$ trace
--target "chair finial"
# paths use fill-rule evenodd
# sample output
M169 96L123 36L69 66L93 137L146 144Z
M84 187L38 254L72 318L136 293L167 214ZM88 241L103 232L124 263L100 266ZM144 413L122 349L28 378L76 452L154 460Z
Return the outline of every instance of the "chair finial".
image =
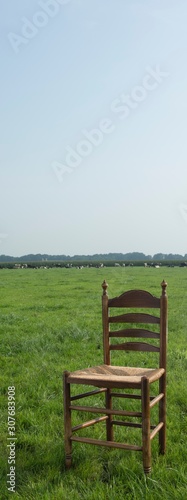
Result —
M108 295L107 290L108 285L105 279L102 284L103 291L103 295Z
M161 284L162 288L162 295L166 295L166 291L167 283L164 279Z

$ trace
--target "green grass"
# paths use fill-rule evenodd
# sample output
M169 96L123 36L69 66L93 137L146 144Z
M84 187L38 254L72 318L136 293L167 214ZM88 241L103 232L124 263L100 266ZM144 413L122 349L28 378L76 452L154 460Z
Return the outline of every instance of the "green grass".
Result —
M1 484L0 499L5 500L14 494L14 499L94 500L155 499L186 499L187 483L187 460L186 456L187 436L187 340L187 268L162 268L158 269L129 267L125 268L84 269L80 270L72 269L0 270L0 321L1 401L1 454L0 458ZM157 295L161 293L160 284L163 278L168 282L169 312L168 370L167 429L167 454L163 457L158 455L156 437L152 444L152 474L146 479L143 473L141 453L137 453L119 450L112 450L75 443L73 447L73 465L71 470L67 472L64 466L62 381L62 370L72 370L103 363L102 342L101 307L102 282L105 278L109 285L108 293L111 297L131 288L144 288ZM7 392L9 386L16 386L16 493L8 493L5 474L9 473L7 439ZM101 429L98 425L94 432L99 435ZM130 359L127 354L126 365Z

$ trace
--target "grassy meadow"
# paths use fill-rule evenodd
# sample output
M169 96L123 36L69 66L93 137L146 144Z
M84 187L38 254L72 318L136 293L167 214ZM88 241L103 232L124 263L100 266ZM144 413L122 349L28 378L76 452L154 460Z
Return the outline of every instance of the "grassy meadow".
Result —
M1 478L0 499L4 500L13 496L14 499L35 500L120 500L141 499L154 500L175 499L182 500L187 498L187 290L187 268L173 268L163 267L158 269L141 267L107 268L98 269L93 268L75 269L36 269L0 270L0 336L1 382L0 386L1 418L1 449L0 464ZM152 473L148 478L144 476L142 465L142 454L123 450L110 449L77 443L73 443L73 465L70 471L66 471L64 465L62 382L62 373L65 369L72 370L103 363L101 309L102 279L106 279L109 285L108 292L111 297L131 288L144 288L159 296L161 292L160 282L164 279L168 282L169 307L167 421L167 454L163 457L158 455L157 444L157 436L152 443ZM16 411L16 493L7 490L7 473L9 472L7 439L8 435L7 418L8 387L15 386ZM99 435L101 427L95 425L94 432ZM130 364L129 353L124 364Z

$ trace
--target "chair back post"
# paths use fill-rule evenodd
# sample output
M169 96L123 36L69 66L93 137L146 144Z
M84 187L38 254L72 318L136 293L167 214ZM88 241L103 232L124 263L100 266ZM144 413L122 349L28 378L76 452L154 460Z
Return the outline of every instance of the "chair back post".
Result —
M109 337L109 330L108 311L108 294L107 290L108 286L107 282L104 280L102 284L103 291L102 298L102 314L103 334L103 344L104 360L104 364L110 365L110 356Z
M161 284L162 290L162 294L160 300L161 300L160 315L160 368L164 368L166 371L166 354L167 346L168 326L168 300L166 291L167 283L164 279Z

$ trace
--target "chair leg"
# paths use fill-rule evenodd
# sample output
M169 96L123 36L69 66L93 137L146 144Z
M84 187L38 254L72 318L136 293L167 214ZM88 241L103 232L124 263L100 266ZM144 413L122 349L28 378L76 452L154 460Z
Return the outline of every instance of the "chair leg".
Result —
M151 452L150 429L150 392L149 381L146 377L142 377L141 385L142 405L142 441L143 461L144 473L147 474L151 472Z
M164 373L159 382L159 385L160 393L164 393L164 397L163 398L159 403L159 422L163 422L163 424L164 424L159 433L159 453L161 454L165 454L166 446L166 377L165 373Z
M72 459L72 443L70 438L72 434L71 421L70 399L70 385L71 384L67 383L67 379L69 372L65 371L67 372L64 372L64 424L65 434L64 438L65 442L65 462L66 468L70 468L71 467Z
M112 415L109 415L106 421L106 430L107 440L109 441L113 441L113 432L112 419ZM112 409L112 405L111 390L109 389L107 389L105 398L106 404L106 408L108 409Z

